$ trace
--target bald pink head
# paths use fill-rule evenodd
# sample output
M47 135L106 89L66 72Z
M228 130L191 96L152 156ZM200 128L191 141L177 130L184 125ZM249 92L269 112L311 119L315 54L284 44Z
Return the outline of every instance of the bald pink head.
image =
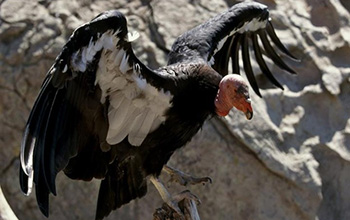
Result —
M221 81L219 87L216 99L215 98L216 113L221 116L225 116L228 115L229 111L234 107L245 114L247 119L250 120L253 115L253 111L251 105L251 101L249 95L248 86L244 80L240 75L236 74L229 74L224 77Z

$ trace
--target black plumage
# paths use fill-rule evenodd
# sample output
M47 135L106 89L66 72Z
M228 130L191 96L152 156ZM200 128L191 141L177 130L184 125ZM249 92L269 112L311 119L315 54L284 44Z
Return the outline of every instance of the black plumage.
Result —
M150 175L158 176L173 153L190 141L208 117L217 115L215 102L222 77L228 74L228 65L231 58L233 72L239 74L239 50L241 46L244 70L254 91L261 95L250 64L249 40L251 40L257 61L263 73L278 87L283 88L270 72L263 58L257 36L259 36L267 54L280 67L290 72L295 73L279 57L270 44L267 34L278 48L290 57L294 58L278 39L269 20L268 7L257 3L240 3L223 13L185 33L176 40L169 55L168 66L153 70L147 67L134 55L131 44L133 37L128 34L126 19L119 11L104 12L88 23L78 28L72 35L56 59L44 81L27 123L21 148L20 186L23 192L29 194L34 181L38 206L45 216L49 216L49 193L56 195L55 180L57 173L63 170L68 177L88 181L94 178L102 179L98 199L96 219L101 219L114 210L136 198L144 196L147 191L146 177Z

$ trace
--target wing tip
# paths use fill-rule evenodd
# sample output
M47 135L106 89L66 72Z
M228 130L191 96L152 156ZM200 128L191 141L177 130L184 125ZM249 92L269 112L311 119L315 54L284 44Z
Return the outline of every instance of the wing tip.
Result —
M49 211L48 207L44 206L46 205L41 206L43 205L39 205L39 208L43 215L47 218L49 217Z
M44 216L48 218L49 216L49 191L48 193L47 189L38 188L38 185L36 185L36 190L37 204L39 208L39 209Z
M266 30L265 30L270 37L271 39L278 48L281 51L285 54L291 59L294 61L299 62L301 61L288 50L280 40L277 35L270 19L269 19L266 26Z
M47 186L49 190L49 192L50 192L55 196L57 196L56 188L55 181L49 183L47 183Z
M274 63L282 69L292 74L296 74L296 72L286 64L276 52L269 41L265 30L260 30L258 33L259 36L265 50L269 58L270 57Z
M256 90L253 88L256 94L261 98L263 98L260 92L259 88Z

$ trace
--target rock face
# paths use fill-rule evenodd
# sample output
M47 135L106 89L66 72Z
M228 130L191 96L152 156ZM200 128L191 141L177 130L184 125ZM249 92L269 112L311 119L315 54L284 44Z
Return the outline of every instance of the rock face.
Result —
M350 192L347 187L350 180L350 6L347 0L262 0L261 2L269 6L273 23L282 41L301 62L285 60L299 74L292 77L269 62L270 69L284 86L284 91L273 88L261 74L255 65L255 71L258 75L258 82L262 87L263 100L252 94L254 117L252 121L246 121L244 116L233 110L228 117L220 119L215 118L207 122L201 131L189 145L175 153L169 164L185 171L200 176L212 176L213 184L202 186L190 186L190 190L201 198L202 203L198 208L202 219L238 219L335 220L350 219ZM20 193L18 177L20 141L25 123L44 76L66 40L74 29L104 10L119 8L127 17L129 29L139 31L141 36L134 46L137 56L153 68L166 63L166 51L178 35L232 5L235 1L184 0L168 1L137 0L133 1L88 1L68 0L44 1L1 0L0 5L0 150L0 183L5 196L19 219L44 219L36 205L35 196L25 197ZM51 197L50 210L51 219L94 219L99 182L95 181L89 183L70 180L61 174L57 179L58 197ZM162 202L151 184L147 196L131 203L112 213L107 219L152 219L152 214ZM176 193L184 189L171 184L170 191Z

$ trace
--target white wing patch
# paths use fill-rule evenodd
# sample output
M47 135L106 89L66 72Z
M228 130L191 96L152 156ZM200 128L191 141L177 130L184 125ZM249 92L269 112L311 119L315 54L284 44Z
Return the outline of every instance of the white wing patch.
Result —
M238 33L243 34L241 33L252 31L252 32L262 28L265 28L268 21L269 20L262 20L262 21L256 18L255 18L248 22L245 22L243 26L241 28L232 30L229 34L219 41L217 47L214 51L214 54L220 50L223 46L227 39L229 37L238 32ZM211 63L208 64L211 65Z
M100 37L95 41L93 41L93 37L91 37L90 41L88 46L82 48L72 54L71 63L72 68L76 71L78 71L82 72L86 71L87 65L89 63L92 61L97 52L104 48L104 49L108 49L112 50L117 44L119 40L116 36L121 32L118 30L114 32L112 31L107 31Z
M134 41L140 37L140 35L137 31L133 31L133 32L130 33L130 31L127 35L127 39L125 39L129 42L130 42Z
M106 140L109 144L113 145L121 142L127 137L130 144L134 146L140 146L148 134L160 126L165 120L164 114L170 106L171 94L156 89L139 76L140 66L137 64L130 66L127 53L122 49L116 47L111 49L104 49L102 52L96 76L95 84L99 85L102 91L101 99L101 103L104 103L108 97L110 103L108 113L109 127Z
M259 20L258 18L253 18L251 21L247 22L239 29L238 30L239 33L242 33L251 31L253 32L258 30L262 28L265 28L268 21L267 19L263 20Z
M86 71L87 66L93 59L97 52L103 50L101 55L96 74L95 85L99 85L102 91L101 99L101 103L106 103L107 96L110 103L108 111L109 128L106 140L111 145L119 143L127 137L130 144L134 146L140 146L148 134L158 128L165 120L164 114L170 106L170 101L172 97L169 92L159 91L154 87L147 83L147 81L139 76L141 70L139 64L135 64L130 67L128 54L122 49L117 47L119 40L117 36L120 31L113 32L108 31L103 34L95 41L91 37L89 45L73 53L71 60L71 65L74 70L82 72ZM138 38L139 34L136 32L128 35L126 41L132 41Z

